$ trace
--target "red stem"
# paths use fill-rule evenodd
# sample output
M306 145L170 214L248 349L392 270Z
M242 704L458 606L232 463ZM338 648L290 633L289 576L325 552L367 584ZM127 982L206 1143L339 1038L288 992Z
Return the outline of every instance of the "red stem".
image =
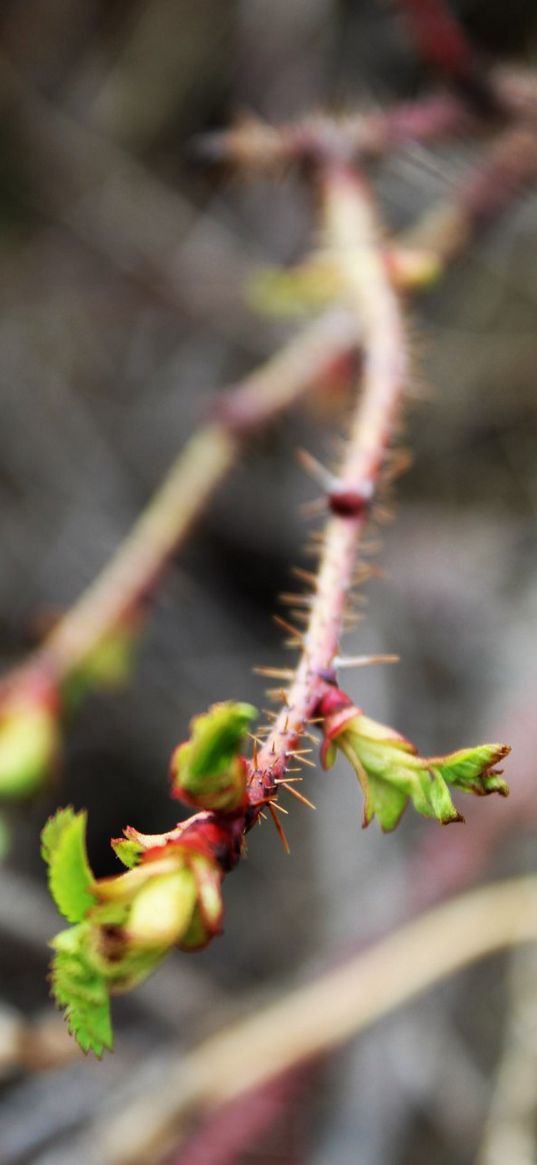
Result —
M308 625L301 641L301 656L283 706L265 743L251 766L250 793L251 803L262 802L273 788L274 781L285 773L290 758L329 684L343 624L345 610L354 575L359 545L400 409L407 369L404 330L398 301L390 285L381 250L378 225L368 194L360 177L345 166L330 165L323 171L322 195L328 245L346 281L364 351L363 389L353 418L349 440L338 479L334 480L327 500L333 513L327 524Z

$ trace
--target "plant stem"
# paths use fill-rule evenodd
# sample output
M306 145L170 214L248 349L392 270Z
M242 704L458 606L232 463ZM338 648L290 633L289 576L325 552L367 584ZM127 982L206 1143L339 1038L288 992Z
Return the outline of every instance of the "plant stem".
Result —
M348 300L356 314L357 339L361 335L364 357L363 386L351 425L351 431L338 477L331 480L327 500L332 513L325 530L323 548L307 628L301 640L301 655L283 707L251 770L250 785L252 803L258 794L260 802L273 781L285 773L287 758L299 741L308 720L313 717L338 649L347 599L355 571L358 548L399 413L407 373L406 346L399 302L391 287L382 254L379 230L371 202L360 177L339 164L325 168L322 179L322 194L327 248L340 269L348 290Z
M537 938L537 876L519 877L474 890L426 913L314 981L297 988L263 1010L208 1039L169 1070L164 1084L138 1098L135 1104L96 1131L103 1165L145 1165L159 1159L185 1136L185 1119L230 1101L256 1087L290 1069L325 1054L436 983L472 963L495 952Z
M416 226L405 233L401 242L408 247L430 251L441 265L451 261L464 251L475 235L483 230L513 204L516 200L537 178L537 121L517 124L505 131L462 182L453 199L434 208L424 216Z
M23 672L43 672L56 684L63 684L91 651L130 616L137 613L152 591L169 560L207 506L217 487L236 461L245 440L254 432L273 420L311 387L329 375L333 364L356 344L356 328L349 312L341 309L327 312L235 388L222 394L214 410L215 418L195 434L173 464L162 484L102 572L63 617L24 667ZM10 689L22 675L18 670L3 681Z

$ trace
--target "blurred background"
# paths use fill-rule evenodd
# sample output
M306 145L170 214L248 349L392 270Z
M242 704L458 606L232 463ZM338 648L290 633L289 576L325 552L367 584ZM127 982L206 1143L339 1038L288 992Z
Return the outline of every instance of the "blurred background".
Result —
M427 90L434 82L417 58L407 29L389 0L3 0L0 13L0 530L0 648L4 669L20 660L105 563L216 394L277 348L295 326L251 314L247 282L262 266L294 262L309 244L315 228L309 192L295 175L244 178L200 166L190 148L197 134L222 127L246 111L278 122L310 112L379 107ZM316 815L294 803L286 825L292 856L285 856L269 823L252 836L248 859L225 884L226 933L201 955L176 955L132 997L115 1001L116 1052L99 1064L76 1054L70 1063L39 1071L4 1069L0 1097L0 1165L93 1163L89 1123L114 1110L202 1035L386 930L448 890L534 866L537 661L536 410L537 194L528 194L412 312L410 324L418 373L406 430L414 465L397 486L396 522L386 529L378 559L387 575L367 586L367 616L347 642L348 651L396 651L400 665L355 673L346 686L370 715L395 725L430 755L485 738L510 741L512 798L462 806L468 825L446 830L407 814L393 837L361 829L361 796L349 770L311 771L306 790L318 806ZM315 493L294 457L298 445L325 459L333 453L333 406L325 396L297 409L248 451L175 561L157 595L130 684L119 691L91 695L69 729L64 767L53 788L11 814L12 845L0 879L0 1041L18 1016L48 1023L47 940L58 928L39 857L38 830L58 803L88 808L90 858L99 875L118 870L108 842L128 822L147 832L171 828L178 812L167 796L167 760L194 713L225 697L266 703L254 665L289 663L271 618L294 563L309 566L302 552L307 529L298 507ZM476 967L388 1019L302 1080L236 1162L324 1165L401 1165L430 1162L525 1165L537 1159L534 1124L537 1072L536 954L529 952ZM396 231L452 192L481 147L459 140L437 148L407 147L370 171L386 224ZM475 40L493 59L535 63L537 14L532 0L458 0L457 9ZM514 1122L527 1154L498 1154L504 1064L521 1055L529 1100Z

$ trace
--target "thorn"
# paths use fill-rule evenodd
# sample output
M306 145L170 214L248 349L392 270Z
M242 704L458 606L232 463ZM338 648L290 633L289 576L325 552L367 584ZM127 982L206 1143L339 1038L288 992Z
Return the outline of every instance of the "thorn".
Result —
M316 587L317 581L317 576L313 573L306 570L300 567L291 567L291 573L296 577L307 584Z
M289 815L289 811L284 807L275 801L271 801L270 803L274 809L280 812L285 815Z
M288 695L285 689L279 688L266 689L266 694L268 698L281 703L286 707L288 707Z
M310 607L312 602L312 595L306 594L284 592L278 596L281 601L286 604L298 606Z
M343 616L343 629L346 631L353 630L364 619L364 615L360 613L346 611Z
M279 778L275 778L275 784L279 786L291 783L303 782L304 778L303 776L295 777L288 777L287 773L293 771L298 771L296 770L286 769L286 774L285 777Z
M294 619L304 623L306 626L310 619L310 615L309 611L305 611L300 609L292 608L289 612Z
M303 448L296 449L296 456L299 463L306 473L320 484L327 491L333 486L334 475L313 456Z
M300 504L298 508L299 517L306 520L317 518L326 511L326 505L327 505L325 496L324 496Z
M303 764L315 769L317 767L315 762L312 761L305 756L301 755L296 758L300 761L301 766Z
M265 821L269 820L268 819L266 814L264 811L260 810L259 815L259 819L261 819L261 818Z
M371 664L387 664L398 663L400 658L398 655L382 655L377 655L339 656L334 657L333 665L336 669L341 668L347 668L367 666Z
M380 524L387 524L392 522L395 516L393 510L386 506L377 504L372 511L372 519Z
M374 572L373 566L369 564L364 564L360 563L353 575L353 586L359 586L370 579Z
M412 457L409 449L399 448L392 451L388 462L384 469L384 481L391 482L409 469L412 463Z
M257 739L253 738L254 742L253 745L253 749L252 762L255 770L258 768L258 756Z
M268 803L268 808L275 826L281 842L288 855L290 852L290 847L285 833L272 804Z
M316 806L307 798L286 781L281 781L280 784L284 788L299 801L311 809L315 810Z
M276 720L278 718L278 714L276 713L272 710L264 708L262 708L262 712L266 715L272 720Z
M260 666L252 669L254 673L269 678L289 680L293 679L295 674L293 669L272 667L264 667Z
M303 642L303 636L299 629L296 628L279 615L274 615L273 618L275 623L284 630L288 632L293 638L298 640L299 644Z

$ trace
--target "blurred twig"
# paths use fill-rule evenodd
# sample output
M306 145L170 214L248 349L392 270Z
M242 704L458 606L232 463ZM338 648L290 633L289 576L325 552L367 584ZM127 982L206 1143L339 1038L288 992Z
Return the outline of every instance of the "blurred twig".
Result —
M537 1159L537 1143L535 1127L535 1116L537 1097L537 998L535 988L537 961L537 946L513 952L510 963L508 1011L503 1047L496 1075L496 1080L482 1141L476 1160L476 1165L530 1165Z
M135 1165L161 1159L185 1134L185 1121L195 1113L205 1112L312 1058L324 1054L441 979L498 950L537 938L537 876L527 876L480 888L427 913L307 986L303 985L259 1013L208 1040L170 1069L166 1081L155 1094L147 1092L136 1103L95 1131L101 1149L103 1165Z
M110 562L78 601L57 624L23 671L33 673L39 669L56 683L64 682L90 651L128 617L138 612L141 603L147 599L173 551L181 544L196 519L205 509L217 486L236 460L243 441L287 408L311 386L320 384L342 352L351 350L356 341L356 327L346 310L333 310L320 317L307 329L235 388L221 395L215 406L215 419L195 434L174 463L159 489ZM20 671L4 680L4 689L10 690L21 682Z

